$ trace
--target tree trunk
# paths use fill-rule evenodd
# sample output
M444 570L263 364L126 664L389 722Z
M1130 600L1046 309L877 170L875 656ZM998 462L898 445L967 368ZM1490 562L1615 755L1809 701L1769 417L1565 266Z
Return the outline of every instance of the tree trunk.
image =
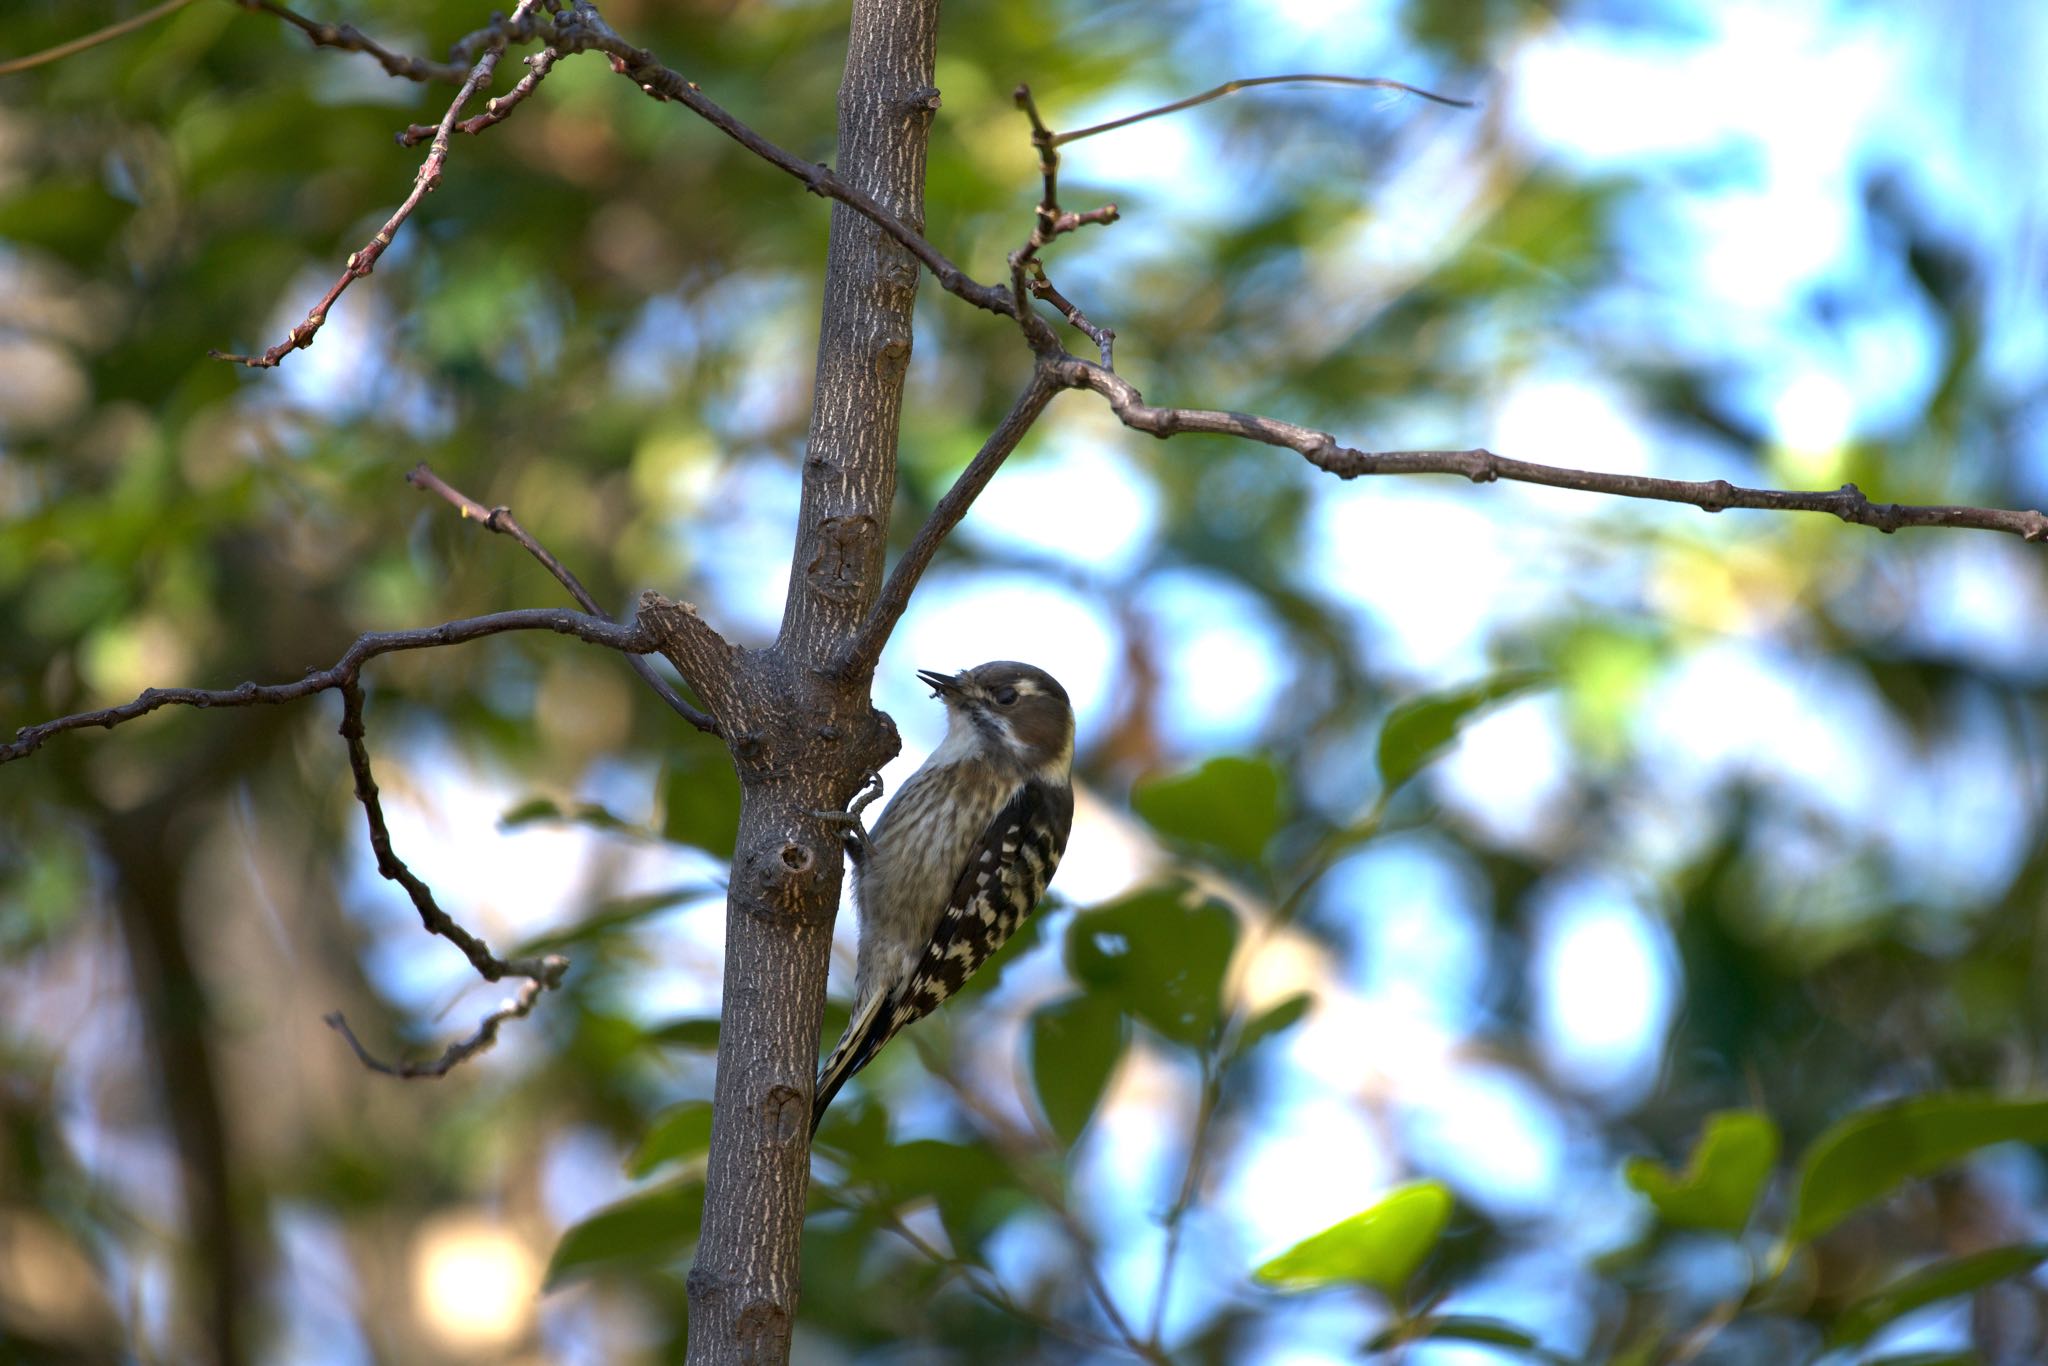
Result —
M702 1235L690 1284L689 1363L787 1362L797 1302L799 1252L809 1168L808 1128L830 942L842 882L839 831L813 813L841 808L897 747L895 728L868 703L869 668L843 675L834 662L870 609L880 588L896 471L896 447L918 272L911 257L865 218L837 204L832 217L814 401L788 599L779 640L770 651L737 653L729 662L730 685L705 698L730 746L743 791L731 883L719 1055ZM927 133L938 95L932 83L938 0L855 0L839 112L838 172L911 223L921 226Z

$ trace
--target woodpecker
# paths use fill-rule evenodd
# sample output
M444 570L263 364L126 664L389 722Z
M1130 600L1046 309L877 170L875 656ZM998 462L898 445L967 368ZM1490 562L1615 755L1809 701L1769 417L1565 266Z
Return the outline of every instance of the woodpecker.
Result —
M946 738L889 803L871 835L850 837L860 929L854 1010L846 1030L821 1070L814 1093L813 1134L836 1092L904 1026L930 1013L953 994L1009 937L1041 898L1066 846L1074 807L1070 780L1075 721L1066 691L1049 674L1029 664L997 660L950 676L922 669L918 674L948 710Z

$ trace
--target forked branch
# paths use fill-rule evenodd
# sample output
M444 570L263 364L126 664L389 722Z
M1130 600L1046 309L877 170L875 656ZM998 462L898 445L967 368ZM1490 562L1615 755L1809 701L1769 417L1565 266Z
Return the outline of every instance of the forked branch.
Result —
M962 521L972 504L1028 432L1058 389L1044 368L1035 368L1029 384L991 435L934 508L890 574L859 631L840 656L837 670L843 674L871 671L917 585L944 539Z
M521 525L507 506L485 507L445 482L423 462L406 475L408 483L439 496L456 508L465 520L477 522L490 531L509 536L527 550L557 580L586 611L608 622L614 619L599 606L577 577ZM683 719L702 732L717 734L717 721L681 697L642 655L628 654L627 661L655 693Z
M450 139L465 106L476 92L488 86L512 33L523 31L542 0L519 0L504 33L493 35L464 80L432 135L432 144L407 197L366 244L350 255L338 279L283 341L254 356L211 351L211 357L253 368L275 368L293 351L309 347L324 324L333 305L355 281L367 277L419 203L440 184L450 148ZM506 113L546 74L546 63L536 64L516 92L502 104ZM305 22L279 7L257 5L299 24ZM493 122L503 117L496 100L486 116ZM390 55L376 48L381 60Z
M469 1037L449 1046L434 1063L388 1065L369 1055L338 1013L327 1017L368 1067L400 1077L438 1077L493 1044L503 1020L526 1016L542 991L558 987L569 963L559 954L501 958L439 906L431 890L396 854L384 815L365 737L360 671L369 660L388 653L445 646L516 630L549 630L636 655L658 648L655 635L637 622L628 625L558 609L534 609L465 619L417 630L360 635L336 664L288 684L260 685L250 681L232 689L150 688L128 703L62 717L19 730L13 742L0 747L0 763L27 756L53 735L89 727L111 728L168 706L233 707L282 704L334 689L344 698L340 732L346 743L356 798L363 807L379 875L402 885L427 930L456 944L482 979L493 983L512 976L527 979L514 999L487 1017Z
M366 661L384 654L452 645L511 631L548 630L622 652L637 654L660 648L657 636L638 621L624 625L563 609L522 609L457 620L426 628L364 634L351 644L334 666L311 672L292 683L265 685L247 682L230 689L148 688L129 702L61 717L19 729L13 741L0 745L0 764L28 756L55 734L92 727L111 728L169 706L207 708L281 704L354 683Z
M564 956L550 955L502 959L438 905L431 890L395 853L382 809L365 738L363 718L364 694L355 678L340 684L344 707L340 731L347 745L356 798L363 807L379 874L403 886L428 931L454 942L484 981L495 982L509 976L527 979L515 998L486 1017L468 1038L450 1044L434 1062L390 1064L378 1060L361 1044L339 1011L324 1017L327 1024L341 1034L365 1066L382 1073L408 1079L424 1077L437 1078L494 1043L502 1021L526 1016L542 991L557 988L570 964Z

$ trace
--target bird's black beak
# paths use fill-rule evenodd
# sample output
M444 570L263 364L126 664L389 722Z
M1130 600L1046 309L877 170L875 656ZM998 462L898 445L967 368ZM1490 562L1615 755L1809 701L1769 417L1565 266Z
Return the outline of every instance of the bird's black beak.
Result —
M959 694L960 686L955 677L928 670L918 670L918 675L922 681L933 689L934 696L945 698Z

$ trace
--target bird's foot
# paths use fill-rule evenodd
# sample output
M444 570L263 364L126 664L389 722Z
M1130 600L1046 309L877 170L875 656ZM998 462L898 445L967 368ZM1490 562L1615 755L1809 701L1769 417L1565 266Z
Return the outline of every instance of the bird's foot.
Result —
M842 838L849 856L857 867L864 863L869 849L869 836L861 820L861 812L883 794L883 784L879 774L870 774L862 791L852 802L846 810L816 811L811 814L828 823L842 827Z

